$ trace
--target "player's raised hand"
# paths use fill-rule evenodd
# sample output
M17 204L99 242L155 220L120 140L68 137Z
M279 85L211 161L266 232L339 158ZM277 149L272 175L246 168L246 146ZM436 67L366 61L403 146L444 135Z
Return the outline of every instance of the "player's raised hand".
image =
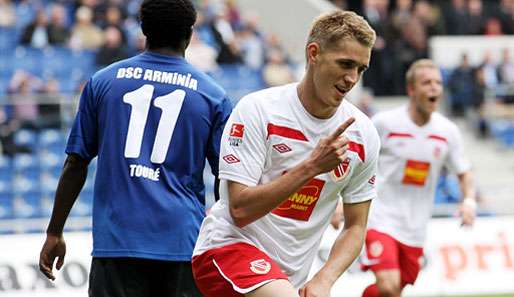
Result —
M346 130L355 120L355 118L351 117L342 124L330 135L321 139L314 150L311 154L309 160L318 174L329 172L335 168L346 159L348 147L349 139L345 136L343 134Z
M45 242L40 253L39 264L39 269L45 276L51 280L55 280L55 276L53 274L53 266L56 258L57 258L56 269L60 270L64 263L64 259L66 252L66 245L63 237L61 234L60 236L51 234L47 234L47 237Z

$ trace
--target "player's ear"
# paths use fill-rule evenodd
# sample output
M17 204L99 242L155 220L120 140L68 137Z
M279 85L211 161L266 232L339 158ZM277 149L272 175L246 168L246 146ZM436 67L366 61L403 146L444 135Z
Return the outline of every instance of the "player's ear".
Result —
M316 64L319 59L319 55L321 51L319 44L315 42L314 42L307 44L306 52L307 60L308 64Z

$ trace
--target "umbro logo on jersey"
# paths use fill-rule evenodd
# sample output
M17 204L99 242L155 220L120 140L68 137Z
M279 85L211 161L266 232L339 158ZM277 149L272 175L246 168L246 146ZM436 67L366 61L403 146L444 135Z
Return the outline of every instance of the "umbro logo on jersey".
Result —
M368 181L368 182L370 185L374 185L375 184L376 176L377 175L373 175Z
M271 269L271 264L267 261L264 259L260 259L250 262L250 270L255 273L258 274L267 274Z
M279 143L281 144L277 144L273 145L273 148L280 153L284 153L292 151L292 150L288 145L284 143Z
M224 155L223 160L229 164L237 163L241 161L235 156L232 154L230 154L225 156Z

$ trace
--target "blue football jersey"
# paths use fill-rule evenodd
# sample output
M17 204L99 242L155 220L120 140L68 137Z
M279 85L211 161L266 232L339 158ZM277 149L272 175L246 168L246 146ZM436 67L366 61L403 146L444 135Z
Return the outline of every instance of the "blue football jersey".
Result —
M147 52L113 64L99 71L87 82L81 95L79 107L66 149L67 154L76 154L89 161L98 155L97 170L94 188L93 215L93 257L135 257L151 259L179 261L190 261L197 235L205 213L203 170L207 159L214 175L218 175L219 144L224 125L233 107L225 93L212 79L189 64L182 58Z

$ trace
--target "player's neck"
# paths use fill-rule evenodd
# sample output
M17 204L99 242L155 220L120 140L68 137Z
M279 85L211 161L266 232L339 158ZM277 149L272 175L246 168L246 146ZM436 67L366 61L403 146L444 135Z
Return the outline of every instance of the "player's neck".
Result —
M431 115L431 113L427 113L423 112L418 109L417 109L415 105L411 103L408 108L408 112L411 119L417 126L423 126L429 122Z
M321 99L317 97L312 79L310 79L305 76L302 80L297 87L297 93L301 103L306 111L313 116L320 119L327 119L333 116L337 109L327 105L323 103Z

